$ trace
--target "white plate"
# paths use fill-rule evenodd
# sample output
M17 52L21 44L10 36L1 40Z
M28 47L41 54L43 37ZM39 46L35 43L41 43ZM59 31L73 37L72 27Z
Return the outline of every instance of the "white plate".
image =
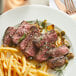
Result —
M60 28L65 31L71 42L73 47L73 51L76 58L76 22L72 20L69 16L62 12L46 6L31 5L29 6L25 6L19 7L15 9L9 11L0 16L0 41L2 37L5 30L8 26L13 26L19 23L24 20L36 20L37 19L41 21L45 19L49 22L54 24ZM69 64L65 70L64 75L65 76L75 76L76 74L76 60L74 57L73 61L72 59Z

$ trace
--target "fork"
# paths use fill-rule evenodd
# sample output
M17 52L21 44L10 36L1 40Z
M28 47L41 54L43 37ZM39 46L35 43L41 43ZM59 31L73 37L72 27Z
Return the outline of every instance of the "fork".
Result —
M73 1L74 0L64 0L64 2L66 9L66 13L71 15L72 14L76 13L76 9L74 4Z

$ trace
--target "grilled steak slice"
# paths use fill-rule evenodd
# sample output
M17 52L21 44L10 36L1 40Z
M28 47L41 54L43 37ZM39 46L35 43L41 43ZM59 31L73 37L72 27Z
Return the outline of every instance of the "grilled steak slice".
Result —
M33 57L34 58L36 54L37 50L32 43L32 42L29 44L28 45L24 51L23 52L24 55L28 58L29 57Z
M53 69L57 67L60 67L64 65L65 64L65 60L64 56L60 56L62 57L56 57L52 59L49 59L47 62L48 66Z
M26 38L19 44L21 50L25 50L28 44L30 44L30 41L34 41L32 40L35 39L40 33L36 26L32 26L30 29L30 31Z
M15 33L16 29L13 27L8 27L5 32L5 34L3 40L3 45L6 46L11 46L12 44L12 40L11 36Z
M23 51L25 50L28 44L28 43L31 39L31 35L29 33L23 41L21 41L21 43L19 45L20 50Z
M20 47L21 51L25 54L23 55L26 55L26 57L33 56L33 58L36 54L36 49L34 48L36 48L33 43L33 41L36 37L40 35L40 33L37 27L36 26L32 26L30 29L30 31L26 38L20 43Z
M28 33L30 29L31 25L25 21L23 21L17 29L17 30L13 36L12 35L12 40L14 44L18 44L19 42L19 40L23 35Z
M63 56L69 53L69 49L65 46L64 45L57 48L51 49L50 49L48 53L50 55L48 56L54 57L58 57Z
M45 44L45 42L50 43L55 43L55 42L57 39L57 35L55 31L53 30L49 31L51 32L46 33L46 34L39 37L35 40L33 41L37 48L38 47L39 48Z
M51 44L48 43L46 44L40 48L40 49L36 56L36 60L40 62L46 61L49 57L48 52L50 48L55 48L55 45L53 44L49 45Z

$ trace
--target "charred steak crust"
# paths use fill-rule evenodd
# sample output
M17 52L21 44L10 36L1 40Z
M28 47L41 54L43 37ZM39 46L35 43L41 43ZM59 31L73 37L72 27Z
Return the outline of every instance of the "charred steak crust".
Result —
M66 46L62 45L64 46L61 46L57 48L50 49L48 52L49 57L53 58L51 60L50 58L47 62L48 66L53 69L57 67L60 67L64 65L65 63L65 54L66 56L69 52L69 50Z
M64 45L57 48L51 49L50 49L48 53L50 55L48 56L54 57L58 57L67 55L69 53L69 49Z
M5 34L3 40L3 46L11 46L12 44L12 38L11 38L14 33L15 33L16 29L13 27L8 27L5 32Z
M50 68L54 69L54 68L63 66L65 64L65 60L64 56L60 56L62 57L56 57L48 60L47 63Z

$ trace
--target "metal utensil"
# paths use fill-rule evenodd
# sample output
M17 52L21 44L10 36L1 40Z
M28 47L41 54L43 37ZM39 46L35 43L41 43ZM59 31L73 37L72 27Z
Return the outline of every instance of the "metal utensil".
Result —
M76 9L74 4L74 0L54 0L58 8L63 11L70 15L76 13Z
M72 14L76 13L76 9L74 4L73 1L74 0L64 0L64 2L66 9L66 13L71 14Z

